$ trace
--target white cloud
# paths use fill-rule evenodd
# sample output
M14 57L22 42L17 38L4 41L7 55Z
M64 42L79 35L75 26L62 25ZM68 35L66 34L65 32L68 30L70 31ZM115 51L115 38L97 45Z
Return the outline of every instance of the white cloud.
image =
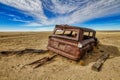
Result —
M49 26L47 27L40 27L35 29L34 31L53 31L54 27L55 26Z
M10 20L21 22L28 23L30 23L30 21L28 21L20 19L14 18Z
M24 11L27 13L25 14L28 14L38 19L39 20L43 20L43 21L47 19L48 18L44 15L41 2L40 0L0 0L1 3L11 6Z
M81 23L88 20L105 16L108 16L113 14L120 13L120 0L0 0L0 2L16 8L17 8L26 12L26 14L33 16L33 17L37 19L35 20L38 22L28 23L27 27L28 26L41 26L46 25L63 24L68 24ZM61 15L50 19L44 14L43 8L45 8L50 11L56 14L60 14ZM64 15L65 14L67 15Z
M86 5L84 8L80 9L75 12L70 16L69 15L69 19L70 19L74 20L69 23L81 22L87 21L87 20L101 17L106 16L108 16L119 12L120 14L120 0L99 0L99 1L91 3L90 5Z
M112 15L113 14L120 13L120 0L68 0L65 2L61 2L57 0L52 0L52 5L48 5L49 2L46 0L43 0L44 2L45 9L46 8L50 11L60 14L68 14L70 12L74 12L70 14L65 16L59 16L55 18L42 22L42 23L47 25L48 23L48 25L53 24L68 24L81 23L88 20L101 17L106 16Z
M35 22L31 22L23 26L32 26L34 27L39 26L37 27L42 26L44 26L42 24Z
M71 14L67 16L61 17L62 16L55 18L54 18L50 20L47 22L45 22L49 24L55 23L59 23L57 24L62 23L72 24L78 22L82 22L92 19L101 17L106 16L108 16L116 13L120 13L120 0L93 0L93 1L91 0L87 1L89 0L85 0L86 4L85 2L83 6L81 6L77 7L77 10L76 10ZM59 4L57 8L59 7L60 9L57 10L56 9L54 10L51 11L57 11L59 13L59 10L61 11L61 9L59 6ZM65 14L66 12L69 8L67 10L66 8L62 8ZM81 5L81 1L80 3L78 2L79 3L75 4L74 5L80 4L78 5ZM60 5L62 6L64 7L64 5ZM82 0L78 0L80 1ZM57 2L56 4L58 4ZM61 13L60 11L60 15Z

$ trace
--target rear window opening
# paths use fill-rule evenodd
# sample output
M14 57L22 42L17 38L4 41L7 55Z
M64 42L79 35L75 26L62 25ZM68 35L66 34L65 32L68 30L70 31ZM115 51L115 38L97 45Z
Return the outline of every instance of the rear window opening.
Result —
M62 35L64 31L62 30L56 30L55 34L58 35Z
M87 40L88 39L93 38L93 32L84 32L83 35L83 40Z
M59 35L69 37L76 38L77 36L77 32L76 31L64 30L56 30L55 35Z

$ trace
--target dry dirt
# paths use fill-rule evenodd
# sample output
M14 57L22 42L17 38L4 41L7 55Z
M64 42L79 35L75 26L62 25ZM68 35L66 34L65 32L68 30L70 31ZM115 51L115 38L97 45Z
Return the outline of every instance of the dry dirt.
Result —
M100 42L100 44L98 47L98 49L94 49L94 51L87 54L82 60L78 62L73 61L58 55L58 56L51 61L39 67L40 68L33 69L33 66L27 66L23 67L24 65L49 55L56 54L51 52L43 53L27 53L20 56L15 54L13 55L8 55L0 54L0 80L119 80L120 78L120 36L120 32L97 32L97 36ZM48 36L52 33L50 32L26 32L2 33L1 31L0 36L0 51L13 50L21 50L27 48L40 49L44 49L45 51L48 41ZM91 66L95 63L96 59L102 54L104 54L105 53L109 53L110 55L109 59L106 60L100 72L98 72L91 70ZM84 65L85 66L81 66L81 61Z

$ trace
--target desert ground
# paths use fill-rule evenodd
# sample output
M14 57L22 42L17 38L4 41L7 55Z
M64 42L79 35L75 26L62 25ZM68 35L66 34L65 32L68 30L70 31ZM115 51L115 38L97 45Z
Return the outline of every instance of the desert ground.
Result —
M18 55L14 54L15 55L10 54L6 55L7 54L0 54L0 80L119 80L120 78L120 32L97 32L97 33L96 37L98 38L100 42L97 49L96 47L93 52L88 53L78 62L68 59L59 55L52 60L39 67L35 69L33 69L33 66L30 66L22 67L26 64L30 63L34 61L50 55L57 54L55 53L50 52L42 53L27 53L22 55ZM41 49L46 50L46 48L48 41L48 36L52 33L50 32L0 32L0 51L15 50L21 50L27 48L37 49ZM110 56L105 62L102 67L100 71L98 72L92 70L91 67L95 62L100 55L105 53L109 53L111 55ZM81 63L82 61L82 65Z

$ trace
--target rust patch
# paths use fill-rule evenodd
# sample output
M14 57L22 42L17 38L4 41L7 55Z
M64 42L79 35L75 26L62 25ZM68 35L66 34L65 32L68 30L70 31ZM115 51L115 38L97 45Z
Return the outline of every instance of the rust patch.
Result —
M74 60L78 60L88 51L89 51L93 49L93 46L97 45L97 41L98 43L96 36L95 38L96 32L96 31L91 29L79 27L72 26L66 25L56 25L55 30L54 28L53 34L49 36L48 47L47 45L48 50L55 52L61 55Z

